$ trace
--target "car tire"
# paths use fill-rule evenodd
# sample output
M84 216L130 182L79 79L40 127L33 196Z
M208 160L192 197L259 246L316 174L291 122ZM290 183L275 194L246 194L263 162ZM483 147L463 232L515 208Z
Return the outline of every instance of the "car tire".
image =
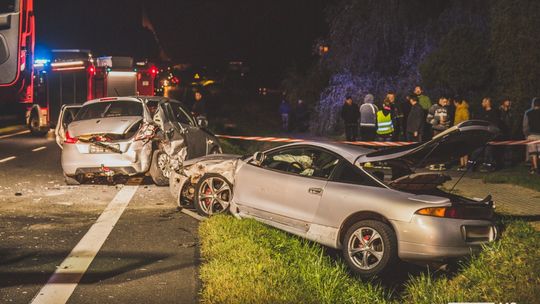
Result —
M70 185L74 186L75 185L79 185L83 182L81 178L77 178L76 176L72 177L67 175L64 172L64 177L66 185Z
M38 114L34 111L33 111L30 116L29 123L28 121L28 126L32 135L37 136L43 136L48 133L48 131L41 128L40 125L39 118Z
M165 186L169 185L169 177L166 176L158 163L159 159L162 154L166 155L167 154L163 151L159 150L155 150L152 155L151 165L150 166L149 173L154 183L158 186Z
M194 206L198 213L202 216L208 217L215 214L224 213L228 211L233 194L233 190L232 185L226 178L219 174L207 173L200 178L195 188L194 198L193 200Z
M389 225L379 221L373 220L363 220L353 224L347 231L342 246L342 254L349 267L354 273L363 278L367 278L382 274L390 266L396 262L398 258L397 251L397 240L394 232Z

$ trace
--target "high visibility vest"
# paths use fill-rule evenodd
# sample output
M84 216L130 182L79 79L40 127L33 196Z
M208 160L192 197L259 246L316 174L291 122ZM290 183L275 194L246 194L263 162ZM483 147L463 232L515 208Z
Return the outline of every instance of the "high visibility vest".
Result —
M377 113L377 134L380 135L388 135L393 133L394 132L394 128L391 115L390 111L386 116L383 112L384 111L380 110Z

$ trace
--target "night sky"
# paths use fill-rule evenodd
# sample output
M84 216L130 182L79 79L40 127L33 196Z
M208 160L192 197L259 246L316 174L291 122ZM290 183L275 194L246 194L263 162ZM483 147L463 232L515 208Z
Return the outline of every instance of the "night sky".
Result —
M220 0L151 0L119 0L115 1L95 0L35 0L35 9L37 32L37 50L38 56L53 48L85 48L93 50L96 55L128 55L138 57L159 57L159 51L150 32L142 27L143 7L154 27L162 47L168 57L175 63L188 63L207 64L220 63L232 60L244 60L261 72L277 76L294 63L301 66L312 60L311 50L314 40L327 34L324 9L329 1L320 0L272 1L235 0L228 1Z

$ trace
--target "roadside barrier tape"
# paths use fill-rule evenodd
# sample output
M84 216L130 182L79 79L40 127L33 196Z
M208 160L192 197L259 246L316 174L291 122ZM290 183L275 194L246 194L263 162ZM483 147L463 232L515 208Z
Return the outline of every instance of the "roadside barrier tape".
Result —
M215 135L220 138L252 141L267 142L272 142L291 143L309 141L311 140L306 139L285 138L271 137L244 136L220 135ZM404 146L414 144L417 142L406 142L402 141L392 142L364 141L336 141L336 142L355 145L364 146L391 147ZM512 146L515 145L529 145L540 144L540 140L517 140L513 141L493 141L488 143L491 145L495 145L499 146L508 145Z

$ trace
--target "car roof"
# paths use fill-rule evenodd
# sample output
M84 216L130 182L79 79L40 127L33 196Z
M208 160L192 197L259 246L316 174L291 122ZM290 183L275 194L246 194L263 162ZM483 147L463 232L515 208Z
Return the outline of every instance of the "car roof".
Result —
M118 100L127 101L131 101L145 103L149 100L155 100L161 103L172 101L181 103L180 101L166 97L160 96L121 96L117 97L107 97L99 98L87 101L82 105L84 105L102 102L113 101Z
M335 153L341 156L346 159L352 163L360 156L375 151L371 149L354 145L335 142L317 141L305 141L284 145L275 149L287 147L303 146L307 145L325 149Z

